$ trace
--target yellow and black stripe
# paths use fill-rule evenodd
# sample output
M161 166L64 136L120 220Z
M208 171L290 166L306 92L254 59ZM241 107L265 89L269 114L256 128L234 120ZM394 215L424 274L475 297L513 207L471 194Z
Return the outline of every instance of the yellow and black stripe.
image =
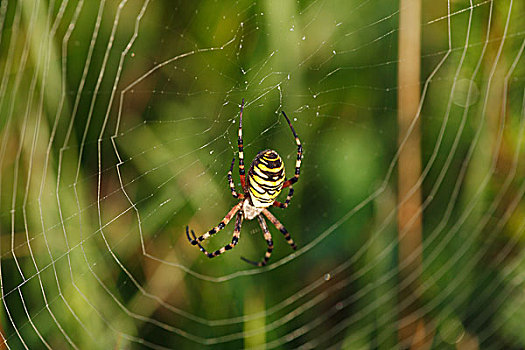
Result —
M285 173L284 164L280 156L274 150L266 150L257 154L250 167L248 174L248 189L253 205L259 208L264 208L272 205L282 189L285 179Z

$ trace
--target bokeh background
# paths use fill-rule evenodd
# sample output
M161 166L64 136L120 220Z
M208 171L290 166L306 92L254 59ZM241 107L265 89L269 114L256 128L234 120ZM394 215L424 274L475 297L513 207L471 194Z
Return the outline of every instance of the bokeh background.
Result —
M1 0L0 5L0 290L0 347L8 349L189 349L204 348L483 349L521 349L525 347L525 256L525 163L524 2L514 0L423 1L419 23L421 72L414 85L399 86L400 14L418 3L374 0L261 1L59 0ZM246 163L262 149L277 149L291 176L297 148L280 111L288 113L304 145L303 168L289 209L272 208L300 247L295 253L272 225L275 250L267 268L257 268L240 261L241 256L258 261L267 249L256 220L244 222L238 247L211 261L187 242L184 231L187 224L199 234L215 226L234 204L226 176L232 157L237 156L237 125L241 100L246 100L243 123ZM397 212L411 194L398 191L404 168L415 169L421 196L402 223ZM418 91L410 129L399 128L398 92L407 88ZM404 140L420 134L420 148L401 170L398 159L406 150ZM233 222L205 245L214 250L232 240ZM399 241L413 238L415 252L401 259ZM422 221L417 235L407 236L413 222Z

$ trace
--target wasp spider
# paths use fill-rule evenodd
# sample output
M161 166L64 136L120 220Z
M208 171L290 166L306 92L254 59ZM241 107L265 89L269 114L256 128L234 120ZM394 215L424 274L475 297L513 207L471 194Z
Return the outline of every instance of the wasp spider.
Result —
M187 238L192 245L197 245L207 257L213 258L231 249L238 243L243 219L251 220L257 217L267 244L267 250L263 259L257 262L242 258L246 262L258 266L263 266L267 264L273 250L273 241L265 220L264 216L281 232L294 251L297 247L287 230L267 208L273 206L287 209L294 192L292 185L298 181L300 173L300 169L303 150L301 143L288 117L282 112L288 123L297 144L297 156L294 176L285 181L285 175L284 162L275 150L266 150L259 152L252 162L248 172L248 176L246 180L244 161L242 130L242 119L244 104L244 98L241 105L238 136L239 170L242 192L237 194L232 177L235 158L233 159L227 176L232 195L240 200L227 214L221 222L215 227L198 237L197 237L192 229L191 234L188 225L186 229ZM208 252L200 243L225 228L234 216L236 217L232 241L224 247L213 252ZM282 203L275 200L280 193L282 188L290 187L286 200Z

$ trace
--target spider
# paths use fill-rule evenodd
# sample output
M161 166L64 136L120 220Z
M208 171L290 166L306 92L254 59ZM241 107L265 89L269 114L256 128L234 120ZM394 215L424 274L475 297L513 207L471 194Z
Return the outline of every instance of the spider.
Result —
M243 219L250 220L257 218L267 244L267 250L263 259L258 262L241 257L241 259L255 266L265 266L270 258L273 250L273 240L263 215L281 232L292 249L296 251L297 247L287 230L267 208L273 205L280 208L287 208L294 193L292 185L298 181L300 173L300 169L303 150L301 143L289 119L283 110L282 112L293 134L297 147L297 156L294 176L289 179L285 180L284 162L275 150L264 150L258 153L250 165L247 180L245 174L242 129L242 120L244 104L244 98L241 105L238 138L239 173L243 193L237 193L232 177L235 156L232 161L227 176L232 196L241 200L226 214L222 221L215 227L198 237L191 229L192 238L186 225L186 234L189 242L193 245L197 245L208 258L213 258L236 246L239 240L242 223ZM231 243L213 252L208 252L200 243L225 228L229 221L236 215L233 237ZM275 200L282 190L289 186L289 191L284 204Z

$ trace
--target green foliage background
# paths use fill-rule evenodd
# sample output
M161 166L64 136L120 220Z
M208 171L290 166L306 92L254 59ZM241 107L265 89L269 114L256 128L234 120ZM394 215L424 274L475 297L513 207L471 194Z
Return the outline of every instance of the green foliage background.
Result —
M13 0L0 2L0 138L1 332L5 349L72 348L86 349L133 348L402 348L398 343L399 290L408 282L398 277L397 248L397 86L399 3L394 1L138 1L78 1ZM521 348L525 347L523 294L525 214L523 144L524 122L524 2L514 1L456 1L423 1L422 23L421 124L422 137L424 253L418 310L425 323L432 348ZM211 261L188 243L183 230L187 224L201 234L215 225L236 202L230 195L225 174L234 155L240 99L245 98L244 137L247 162L261 149L275 148L285 160L287 174L292 174L296 147L280 111L289 114L305 148L301 177L289 209L271 209L290 231L300 249L294 254L273 227L275 247L270 266L258 270L240 261L241 255L257 260L266 248L257 222L245 222L238 247ZM207 245L213 249L229 242L232 223Z

